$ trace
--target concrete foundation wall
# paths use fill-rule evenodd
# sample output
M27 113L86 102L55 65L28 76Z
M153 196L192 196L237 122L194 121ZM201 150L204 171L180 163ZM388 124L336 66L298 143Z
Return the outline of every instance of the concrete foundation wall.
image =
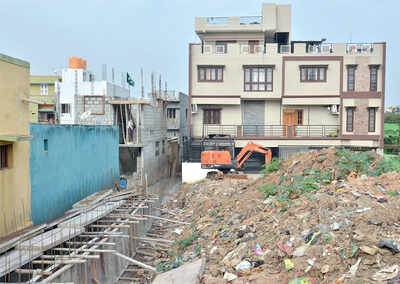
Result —
M114 181L119 180L118 128L111 126L79 126L30 124L30 134L35 137L31 142L30 170L31 178L31 211L32 219L35 225L48 222L63 215L65 211L71 208L72 204L95 192L112 187Z

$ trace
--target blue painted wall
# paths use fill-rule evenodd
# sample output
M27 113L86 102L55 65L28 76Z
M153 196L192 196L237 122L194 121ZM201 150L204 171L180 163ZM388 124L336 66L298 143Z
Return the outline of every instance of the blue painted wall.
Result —
M30 124L30 133L34 138L31 142L30 166L31 178L31 209L32 219L35 225L48 222L63 215L65 211L71 209L74 203L95 192L112 187L114 181L119 179L119 161L118 128L114 126L90 126L68 125L52 125ZM47 142L48 151L44 150Z

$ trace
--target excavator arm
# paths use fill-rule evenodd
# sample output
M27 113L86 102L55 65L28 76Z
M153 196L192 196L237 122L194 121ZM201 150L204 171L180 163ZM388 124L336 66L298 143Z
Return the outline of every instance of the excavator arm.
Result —
M270 149L266 149L259 145L251 142L245 146L240 152L237 156L236 159L237 167L240 168L246 160L248 160L253 153L254 152L265 154L265 163L267 164L271 161L272 155L272 153Z

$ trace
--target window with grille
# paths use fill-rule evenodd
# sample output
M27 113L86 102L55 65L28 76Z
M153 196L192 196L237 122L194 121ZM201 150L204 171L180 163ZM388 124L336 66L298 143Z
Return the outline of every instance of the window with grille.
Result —
M370 91L377 91L377 80L378 66L370 66Z
M176 109L174 108L168 108L167 111L167 115L168 119L175 119L176 117Z
M48 95L48 84L40 84L40 94L43 95Z
M155 156L159 156L160 154L160 143L161 142L157 141L155 143Z
M0 170L3 169L8 168L8 151L9 145L1 145L0 148Z
M203 123L206 124L220 124L220 110L218 109L205 109L203 115Z
M273 67L245 67L244 70L244 91L273 91Z
M69 114L71 111L71 105L69 104L61 104L61 113L64 114Z
M355 90L355 73L356 67L354 66L348 66L347 71L347 91L349 91L350 92Z
M297 113L298 120L297 123L298 125L302 125L303 123L303 110L298 110Z
M368 127L368 131L371 132L375 132L376 130L376 108L368 108L369 114Z
M223 80L223 66L199 66L198 69L198 81L201 82L222 82Z
M326 77L327 70L327 66L301 66L300 69L300 81L303 82L326 82L327 78Z
M355 108L353 107L348 107L346 110L346 132L353 132L354 116L354 112Z

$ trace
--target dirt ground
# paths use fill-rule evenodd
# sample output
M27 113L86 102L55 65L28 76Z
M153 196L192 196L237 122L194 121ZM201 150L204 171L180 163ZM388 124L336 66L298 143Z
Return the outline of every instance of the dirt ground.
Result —
M199 183L183 186L165 207L180 216L181 220L192 224L175 229L170 238L176 240L167 257L160 262L161 270L167 270L197 258L206 257L206 272L201 282L205 284L226 283L282 283L286 284L329 283L400 283L399 269L400 257L400 175L381 161L373 152L367 154L341 153L331 148L320 151L293 155L289 160L280 163L278 171L264 175L257 179L241 180L224 179L220 180L205 180Z

